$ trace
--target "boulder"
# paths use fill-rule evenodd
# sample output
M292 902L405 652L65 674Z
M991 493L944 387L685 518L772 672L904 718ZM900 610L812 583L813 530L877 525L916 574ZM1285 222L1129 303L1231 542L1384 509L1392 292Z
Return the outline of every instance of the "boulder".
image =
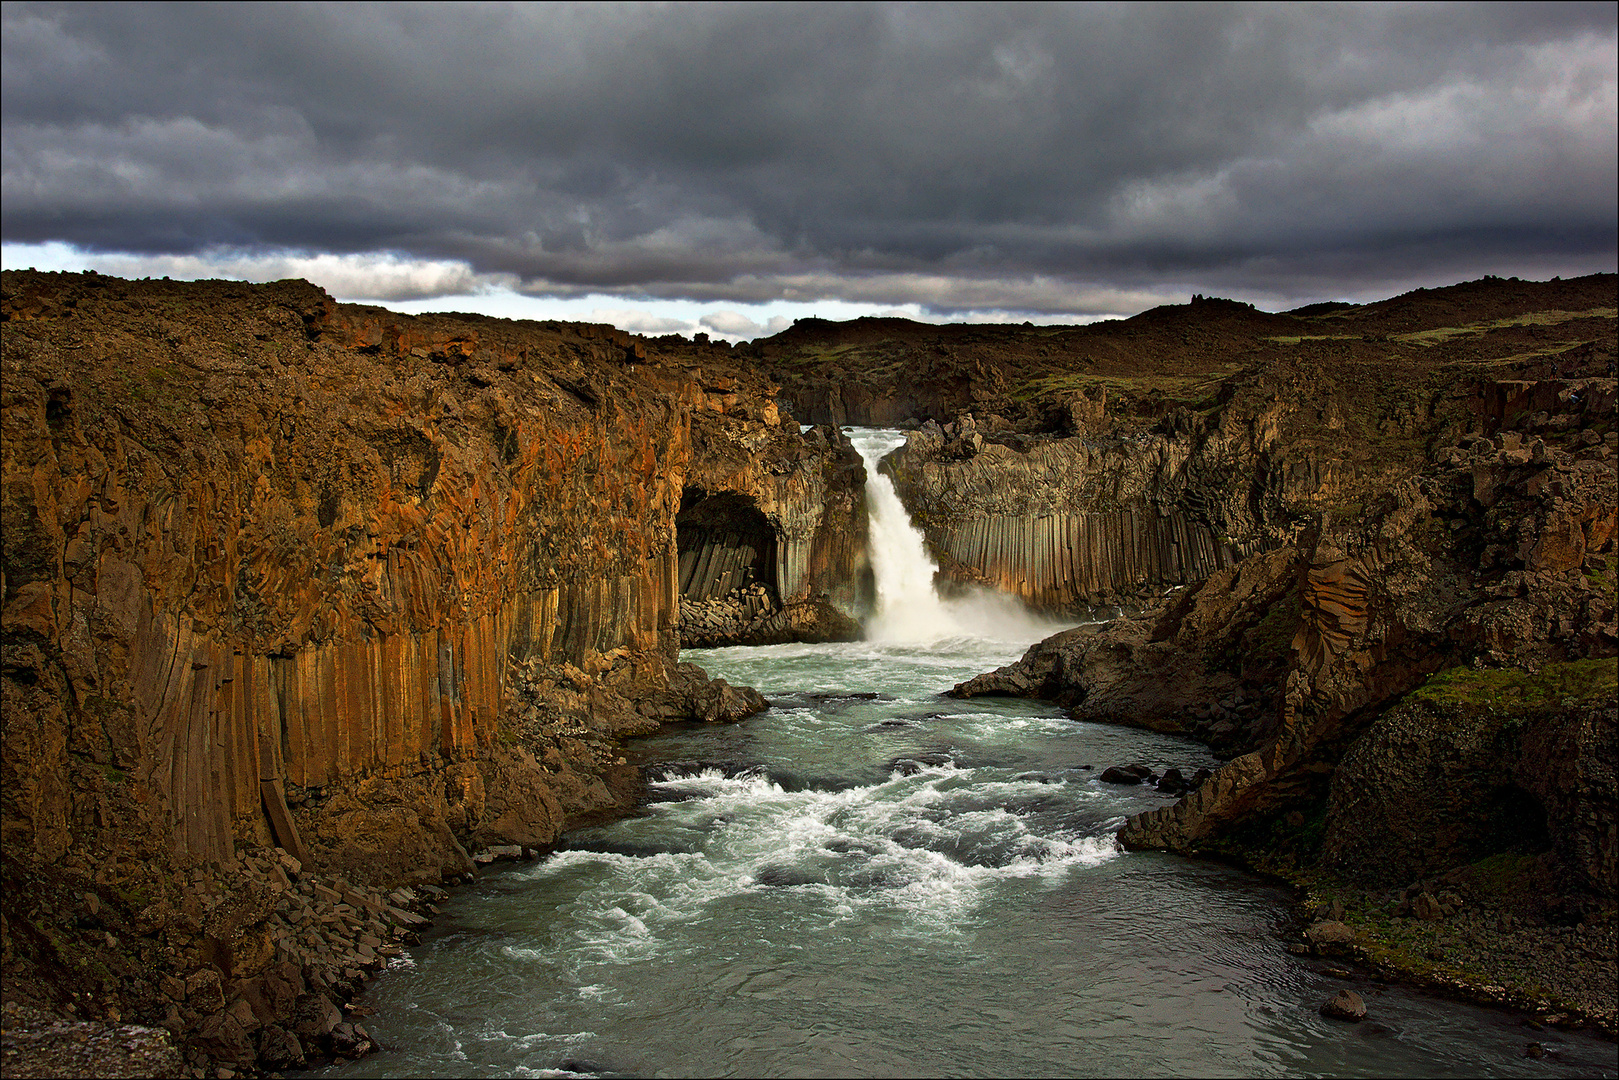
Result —
M361 1025L344 1022L335 1026L331 1033L331 1045L333 1053L345 1057L353 1058L363 1056L374 1051L378 1048L365 1029Z
M258 1035L258 1061L261 1067L273 1071L306 1067L306 1059L302 1045L297 1037L278 1025L273 1024L266 1026Z
M210 967L192 973L186 980L186 999L189 1007L199 1013L213 1013L224 1007L223 989L218 971Z
M1321 1006L1319 1012L1325 1017L1353 1022L1364 1020L1367 1014L1365 1003L1359 994L1354 991L1345 989L1339 991Z
M734 722L764 711L769 705L758 692L750 687L734 687L723 679L715 679L693 699L694 718L711 723Z
M1099 779L1104 782L1122 785L1135 785L1149 781L1152 777L1151 770L1141 765L1127 765L1125 766L1112 766L1103 771Z
M1434 921L1443 917L1443 911L1439 902L1431 893L1421 892L1412 902L1412 913L1416 918L1427 921Z
M1177 795L1189 790L1190 786L1178 768L1171 767L1167 769L1157 782L1157 790L1163 793Z
M1334 955L1347 951L1354 941L1356 936L1354 930L1341 921L1331 920L1321 920L1312 924L1305 932L1305 938L1317 952L1326 955Z
M733 722L766 710L768 703L754 688L733 686L723 679L710 680L702 668L692 663L680 663L669 677L668 688L645 696L637 706L642 715L661 722L684 720L696 720L706 722Z
M247 1032L230 1012L221 1011L203 1020L193 1041L193 1045L213 1060L237 1068L243 1068L249 1065L256 1059L257 1053Z
M324 994L306 993L299 997L295 1003L291 1020L294 1033L306 1040L320 1040L328 1036L343 1020L342 1013Z

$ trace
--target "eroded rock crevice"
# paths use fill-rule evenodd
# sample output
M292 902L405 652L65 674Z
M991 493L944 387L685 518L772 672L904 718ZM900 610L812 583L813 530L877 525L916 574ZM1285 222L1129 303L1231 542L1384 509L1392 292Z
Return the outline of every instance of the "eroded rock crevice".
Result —
M680 571L679 613L681 642L686 648L748 642L757 631L756 623L782 612L775 562L780 540L753 500L729 492L711 496L699 489L687 489L676 523Z

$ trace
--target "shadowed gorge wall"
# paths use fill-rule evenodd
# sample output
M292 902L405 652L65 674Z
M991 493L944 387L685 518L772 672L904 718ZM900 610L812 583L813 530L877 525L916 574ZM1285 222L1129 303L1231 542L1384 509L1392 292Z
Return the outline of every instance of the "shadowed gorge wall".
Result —
M1083 604L1126 596L1144 587L1157 588L1199 581L1231 562L1227 545L1220 545L1208 527L1177 513L1163 518L1149 508L1108 512L1057 514L1036 518L989 513L954 521L943 527L936 542L942 569L959 579L975 580L1018 596L1033 607L1048 610L1071 610Z
M699 490L687 490L676 524L679 550L680 598L698 601L714 600L754 583L764 585L773 604L779 604L775 562L778 540L768 522L752 501L735 495L710 496Z
M1039 609L1079 613L1094 604L1133 600L1196 581L1267 545L1260 531L1241 541L1216 536L1207 515L1191 512L1187 475L1197 466L1192 442L1159 435L1137 436L1114 443L1073 438L1032 440L1014 446L985 440L968 413L943 429L931 423L910 435L906 444L888 460L897 488L948 577L1008 591Z

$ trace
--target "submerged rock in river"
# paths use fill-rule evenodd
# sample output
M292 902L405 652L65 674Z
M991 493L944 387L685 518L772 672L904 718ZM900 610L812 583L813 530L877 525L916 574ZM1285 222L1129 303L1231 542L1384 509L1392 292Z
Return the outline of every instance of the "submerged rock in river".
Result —
M1128 765L1126 766L1112 766L1103 771L1099 779L1103 782L1124 785L1134 785L1148 782L1153 779L1153 773L1144 765Z
M1320 1007L1321 1015L1331 1018L1355 1022L1365 1020L1367 1013L1366 1005L1360 995L1354 991L1345 989L1339 991Z

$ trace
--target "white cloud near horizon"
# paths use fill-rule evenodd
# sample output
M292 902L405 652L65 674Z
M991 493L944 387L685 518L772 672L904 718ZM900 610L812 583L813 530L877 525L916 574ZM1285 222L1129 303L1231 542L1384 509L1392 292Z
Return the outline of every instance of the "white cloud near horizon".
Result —
M761 301L716 310L699 299L648 296L627 288L623 297L601 292L552 295L514 288L511 275L477 275L465 261L412 259L394 252L354 254L253 253L221 248L193 255L149 255L83 251L67 243L0 244L0 267L75 272L89 269L124 278L169 277L182 280L221 279L261 282L302 277L343 301L380 304L405 313L456 310L504 317L598 322L643 335L706 333L735 342L778 333L798 318L814 316L838 320L870 316L891 316L926 322L1024 322L1076 323L1129 315L1160 303L1184 302L1185 295L1094 293L1081 298L1086 305L1114 303L1100 313L1043 313L1002 305L996 301L1049 300L1061 294L1048 283L979 283L971 286L943 277L874 276L859 287L838 288L833 280L799 275L773 289L758 289ZM918 297L951 301L944 315ZM604 298L639 300L629 306L603 303Z

